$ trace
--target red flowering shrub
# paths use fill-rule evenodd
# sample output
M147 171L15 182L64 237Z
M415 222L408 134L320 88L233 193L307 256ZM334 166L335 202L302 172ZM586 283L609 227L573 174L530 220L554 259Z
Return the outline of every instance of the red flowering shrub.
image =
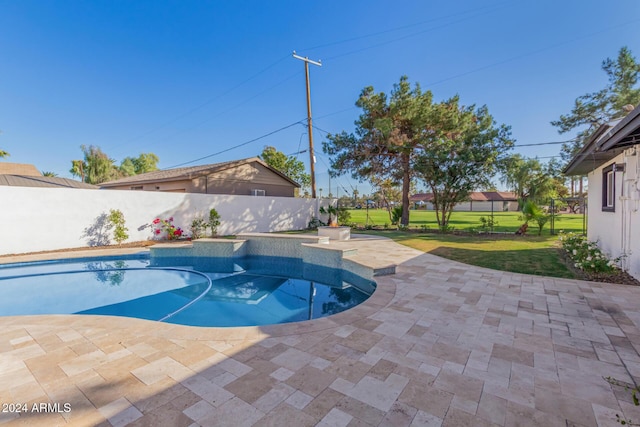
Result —
M159 237L161 234L165 234L166 238L169 240L174 240L180 238L183 234L183 230L173 224L173 216L168 219L163 219L157 218L153 220L154 228L154 234Z

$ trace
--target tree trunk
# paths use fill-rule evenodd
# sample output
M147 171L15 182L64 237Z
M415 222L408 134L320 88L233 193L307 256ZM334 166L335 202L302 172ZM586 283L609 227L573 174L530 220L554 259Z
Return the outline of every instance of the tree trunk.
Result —
M583 191L583 178L581 175L579 178L579 197L582 197Z
M404 226L408 227L409 223L409 203L410 181L410 163L408 155L404 155L402 160L403 172L402 197L402 215L400 223Z

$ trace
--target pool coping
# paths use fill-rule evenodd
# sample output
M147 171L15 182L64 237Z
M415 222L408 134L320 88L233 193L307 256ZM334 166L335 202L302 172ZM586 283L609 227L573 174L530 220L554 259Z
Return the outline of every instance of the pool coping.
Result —
M375 277L376 289L372 295L360 304L345 311L321 318L287 323L253 326L215 327L192 326L128 317L79 314L31 315L8 316L0 317L11 324L20 323L38 324L47 322L50 318L63 319L64 323L80 327L96 327L108 321L113 328L123 329L138 328L145 329L145 333L167 338L176 334L186 339L238 341L263 339L269 337L280 337L320 331L341 327L367 317L389 304L395 295L395 284L391 281L380 281L381 277ZM14 263L95 258L110 256L151 254L151 248L155 247L161 251L193 247L193 242L160 244L145 248L108 248L97 250L58 252L39 254L16 255L0 260L0 265ZM358 254L353 240L330 243L328 238L315 236L265 233L243 233L239 239L199 239L200 242L227 245L246 242L250 237L282 239L289 239L293 241L299 241L301 246L309 247L323 251L330 251L348 257ZM371 276L376 276L377 269L382 269L385 274L394 274L395 264L385 263L381 265L374 259L369 259L368 266L361 261L356 263L371 270ZM360 239L379 238L376 236L364 236L360 235ZM392 264L394 268L392 272L387 271ZM148 327L161 324L162 328ZM346 249L344 243L352 245ZM307 243L310 239L315 243Z

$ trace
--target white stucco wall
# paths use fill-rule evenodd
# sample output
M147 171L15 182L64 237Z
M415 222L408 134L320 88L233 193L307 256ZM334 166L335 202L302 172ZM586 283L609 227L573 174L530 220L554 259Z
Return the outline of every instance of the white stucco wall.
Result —
M87 246L90 240L100 231L88 232L102 214L108 214L110 209L118 209L123 212L131 242L152 239L152 221L158 217L163 219L174 218L174 225L188 232L192 219L199 214L207 217L210 209L215 208L221 216L221 224L218 228L218 233L224 235L246 232L265 232L303 229L317 212L316 201L311 199L286 197L262 197L112 190L94 190L16 187L0 186L0 255Z
M588 174L589 191L588 196L588 214L587 235L589 240L598 242L600 248L611 258L615 258L623 254L627 255L623 262L623 266L632 275L640 280L640 199L640 194L636 192L639 175L638 155L631 155L635 151L631 149ZM615 212L602 211L602 170L613 163L625 165L625 172L616 172L615 205Z

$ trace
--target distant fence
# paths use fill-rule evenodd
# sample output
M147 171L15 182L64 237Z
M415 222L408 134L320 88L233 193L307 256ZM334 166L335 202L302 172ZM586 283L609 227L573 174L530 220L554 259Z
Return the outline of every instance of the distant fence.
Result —
M135 191L40 188L0 186L0 255L89 246L104 242L111 237L104 232L104 219L111 209L118 209L123 212L131 242L152 239L152 221L156 218L167 219L173 216L175 225L188 232L192 219L199 215L208 216L209 210L214 207L222 218L217 232L222 235L236 234L242 232L271 232L304 229L317 213L319 207L315 199L280 197L264 197Z

